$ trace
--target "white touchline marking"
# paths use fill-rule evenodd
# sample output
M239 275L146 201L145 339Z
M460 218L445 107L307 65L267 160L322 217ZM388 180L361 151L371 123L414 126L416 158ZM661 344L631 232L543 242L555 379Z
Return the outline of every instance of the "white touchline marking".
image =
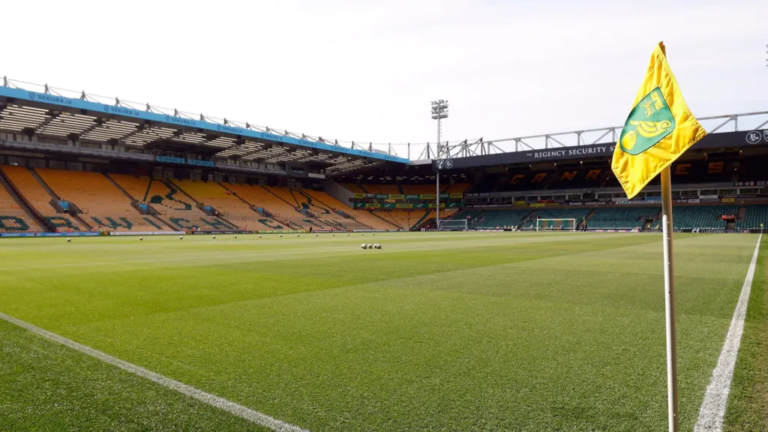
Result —
M744 327L744 324L756 266L762 234L760 234L754 252L731 323L716 367L706 390L694 431L697 432L722 431L724 418L734 371Z
M223 410L257 424L279 432L309 432L299 427L283 422L265 414L248 408L228 400L203 391L112 356L40 328L0 312L0 318L8 322L25 329L47 339L68 347L129 372L212 406Z

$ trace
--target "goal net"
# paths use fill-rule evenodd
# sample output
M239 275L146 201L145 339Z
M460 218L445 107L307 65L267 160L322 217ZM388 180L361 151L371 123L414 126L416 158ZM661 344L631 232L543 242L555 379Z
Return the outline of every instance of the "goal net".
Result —
M577 223L575 218L563 218L559 219L536 219L536 231L559 231L563 230L568 231L575 231L576 229Z
M438 221L438 231L468 231L468 221L465 219L458 219L456 220L442 220Z

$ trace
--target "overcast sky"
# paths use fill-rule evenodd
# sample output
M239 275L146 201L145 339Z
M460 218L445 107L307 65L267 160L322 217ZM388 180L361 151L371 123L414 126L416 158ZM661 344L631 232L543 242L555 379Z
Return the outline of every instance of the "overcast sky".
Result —
M452 141L482 137L492 139L618 125L625 120L654 46L663 39L669 60L691 109L697 117L768 110L768 30L768 1L569 1L533 2L492 0L398 1L309 0L305 1L178 1L86 2L3 1L2 76L185 110L346 141L398 143L436 141L436 124L430 118L430 100L442 98L450 100L450 118L444 122L444 138Z

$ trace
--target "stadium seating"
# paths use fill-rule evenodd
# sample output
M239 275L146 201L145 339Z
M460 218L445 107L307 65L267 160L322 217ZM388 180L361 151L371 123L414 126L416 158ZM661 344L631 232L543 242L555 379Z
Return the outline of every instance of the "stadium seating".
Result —
M463 209L455 214L451 219L464 219L469 220L471 227L472 221L483 213L483 210L477 209Z
M341 185L349 190L354 193L366 193L359 185L355 184L341 184Z
M743 220L737 220L735 223L735 229L755 229L768 228L768 205L750 205L745 207L745 215Z
M437 211L433 209L426 211L424 215L421 219L417 221L413 228L415 230L419 229L422 227L429 229L434 229L436 225ZM458 211L455 209L440 209L440 220L453 219ZM417 216L422 210L415 210Z
M146 203L148 199L148 195L150 182L150 178L145 176L137 176L121 174L109 174L109 177L124 190L135 200L141 203Z
M588 229L611 229L628 230L640 228L645 224L648 218L654 219L660 211L660 207L640 207L638 208L632 207L630 208L600 208L596 209L593 215L588 218L587 223Z
M401 194L400 188L396 185L388 184L386 185L366 184L361 186L368 192L366 193L375 194Z
M312 194L310 189L290 189L290 194L298 204L299 211L305 211L314 216L314 221L327 226L327 229L342 230L349 230L370 229L370 227L356 220L342 216L334 208L327 204L323 198L327 198L329 196L323 192L319 192Z
M510 209L506 210L490 210L475 214L468 212L467 216L474 216L470 223L470 228L483 229L510 228L517 227L522 223L524 218L532 213L531 209Z
M390 221L402 229L406 230L410 230L416 227L417 223L425 216L425 211L421 211L417 210L413 211L409 210L402 210L380 211L377 210L376 213Z
M384 221L367 210L354 209L336 199L324 192L305 189L304 192L315 198L326 206L336 211L342 211L353 218L359 223L369 228L375 229L386 230L396 229L396 227L390 223ZM346 225L351 226L349 221Z
M220 230L232 230L238 228L218 218L206 214L196 206L194 200L187 196L175 185L167 180L149 179L147 187L143 195L134 195L130 192L133 198L141 202L145 202L158 212L160 218L175 229L186 230L198 229L203 231Z
M256 211L252 210L250 205L239 198L234 194L223 186L217 183L200 181L186 180L174 180L174 183L182 190L188 194L203 206L210 206L220 213L221 218L228 222L244 230L253 231L266 230L270 230L276 225L276 221L270 219L260 215Z
M18 203L4 186L0 185L0 233L27 232L40 232L44 231L37 221L31 217L27 213Z
M161 183L154 185L155 181L148 177L119 174L110 174L109 176L134 199L140 203L144 204L148 204L160 214L160 218L175 229L184 229L191 226L193 218L201 229L223 229L223 227L219 228L210 226L207 221L215 222L216 221L203 213L205 221L201 221L195 218L201 217L200 211L191 211L185 212L182 210L176 211L169 209L167 201L163 206L164 199L162 194L168 192ZM170 215L173 218L181 218L190 222L189 224L183 220L177 220L172 222L166 218ZM179 199L179 195L173 195L171 199ZM186 208L186 207L179 204L176 209ZM186 204L192 204L191 201L185 201ZM153 194L157 194L156 195L153 203Z
M274 225L271 229L308 229L312 224L308 217L299 213L296 209L296 202L292 204L282 198L277 196L264 186L243 184L237 184L223 183L227 188L235 193L249 204L258 209L266 210L278 224Z
M109 231L162 231L170 229L148 216L143 216L131 204L131 200L127 197L106 177L102 173L44 169L36 169L39 175L60 198L76 205L81 211L80 217L93 228Z
M52 228L59 232L80 231L89 231L89 228L84 226L74 218L64 213L58 212L50 202L55 199L34 176L31 171L24 167L12 166L3 166L2 169L4 173L9 180L26 201L29 206L39 213L46 223L50 224Z
M463 193L467 190L468 190L471 185L472 184L466 183L457 183L449 186L449 187L445 193Z
M738 211L738 207L734 205L716 205L714 206L675 206L673 212L673 219L674 229L726 229L726 223L722 218L723 215L736 215Z
M355 193L382 194L436 194L436 184L403 185L395 184L365 184L361 185L353 184L342 184L342 186ZM470 189L471 183L461 183L449 184L441 184L441 193L462 193Z
M407 194L436 194L436 187L433 183L432 185L403 185L402 187L406 195Z
M582 222L587 215L593 211L591 209L578 208L580 209L544 209L536 210L535 213L531 214L527 221L522 228L535 230L536 228L537 219L575 219L576 226ZM549 221L547 222L541 222L540 229L569 229L572 227L565 222L563 226L563 222L553 221Z

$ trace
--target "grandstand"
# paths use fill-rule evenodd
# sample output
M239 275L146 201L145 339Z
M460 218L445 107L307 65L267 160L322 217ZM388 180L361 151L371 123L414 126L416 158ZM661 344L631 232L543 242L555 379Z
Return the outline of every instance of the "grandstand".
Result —
M150 178L147 189L142 201L150 205L157 213L159 218L169 223L174 229L183 230L232 230L238 228L218 218L212 214L206 214L196 202L182 191L171 181ZM138 196L132 196L138 200Z
M321 138L242 126L201 116L199 120L165 113L94 103L86 94L53 96L47 86L42 94L6 79L0 91L0 163L4 180L0 188L0 230L15 232L63 231L68 232L271 231L299 230L338 231L432 229L436 224L435 199L441 199L440 219L468 218L470 229L536 229L536 219L575 219L579 228L591 230L653 230L658 228L658 181L654 181L631 203L627 202L610 168L611 142L604 142L614 129L593 130L595 142L586 146L581 132L558 134L558 148L553 148L548 136L526 138L526 143L543 137L543 152L528 144L524 151L507 151L479 143L447 148L453 163L443 166L405 159L388 152L331 144ZM741 123L734 122L735 130L710 134L671 166L676 206L674 222L677 230L756 230L768 222L768 192L763 168L768 158L768 134L739 130ZM543 229L570 229L569 223L547 222ZM435 183L440 176L439 198Z
M743 208L743 217L741 220L737 219L735 223L735 228L741 230L761 230L766 227L768 227L768 205L764 204L759 205L751 205Z
M257 218L258 213L246 202L221 185L214 182L210 182L187 180L174 180L174 184L195 200L201 206L211 212L217 213L220 219L224 220L228 223L241 229L251 231L268 230L275 226L275 222L267 218Z
M630 230L643 228L648 220L656 220L661 210L660 207L619 207L615 208L597 208L587 219L587 225L588 229L603 230Z
M536 228L537 219L549 219L551 220L541 224L539 229L561 229L562 225L558 224L550 219L575 219L577 226L581 224L592 211L592 209L579 208L575 209L543 209L537 210L526 218L526 220L521 227L521 229L530 230L535 230ZM572 229L569 225L566 229Z
M234 395L247 402L246 393L227 387L257 370L270 387L265 394L280 394L279 405L294 402L294 383L306 384L304 371L331 370L312 391L317 400L300 399L292 409L305 418L317 418L330 380L339 383L330 412L338 418L365 416L355 429L346 422L308 423L310 430L372 430L385 424L370 407L381 405L380 395L394 394L403 369L411 382L423 382L423 359L435 357L436 380L393 407L413 406L418 420L425 412L417 401L445 404L444 394L471 387L453 406L464 416L468 402L511 403L503 397L513 387L520 390L519 401L532 396L543 378L563 388L552 387L552 394L569 394L572 405L558 408L582 412L591 376L572 374L613 355L634 362L621 374L661 375L642 366L652 363L611 344L620 335L632 342L649 340L646 333L630 332L658 328L656 314L636 299L650 297L636 294L660 278L637 270L626 287L610 285L633 263L638 252L655 249L659 236L660 191L653 183L635 199L628 201L611 174L608 152L584 160L560 160L573 147L492 155L489 150L455 160L451 173L442 173L423 161L407 162L325 142L238 128L227 122L216 129L205 121L169 115L165 119L123 113L131 109L109 106L99 111L89 106L59 112L39 100L27 107L18 97L0 101L0 237L25 234L73 237L66 242L54 238L49 244L75 252L45 268L54 283L43 284L30 268L42 268L54 256L30 247L13 279L28 279L31 289L18 284L3 298L42 302L39 316L34 307L14 308L52 326L56 320L87 318L79 331L73 323L58 326L86 338L89 331L111 331L128 346L156 353L161 364L171 352L179 379L188 379L219 358L233 367L212 370L201 387ZM757 231L768 223L768 178L761 177L768 148L719 142L673 165L675 188L674 229L697 232ZM723 286L741 287L743 272L734 278L732 267L738 257L745 267L754 242L745 235L684 236L679 249L688 250L681 275L689 298L708 295L710 304L725 305ZM535 419L530 424L500 423L512 412L507 405L498 409L498 419L443 422L441 411L430 424L400 421L392 430L545 428ZM385 254L364 245L361 258L358 239L329 232L412 231L437 228L436 220L466 220L473 233L378 234L369 241L386 243ZM484 233L484 230L648 231L647 235ZM606 285L616 292L617 305L638 304L631 321L625 317L626 307L602 308L600 314L584 313L584 304L602 305ZM436 346L447 352L481 353L458 375L455 365L431 354ZM695 344L708 358L698 364L695 376L706 377L715 359L702 336ZM585 339L590 356L573 356L574 341L584 335L602 335L605 340ZM77 241L76 235L141 235L139 239ZM94 332L89 341L112 352L129 352ZM197 234L293 233L292 235L182 237L180 231ZM718 322L703 328L727 325L720 313L681 313L687 319L706 317ZM526 386L506 386L518 368L498 368L497 364L524 364L516 379ZM500 340L518 335L514 349L497 352ZM3 240L14 259L24 240ZM354 362L337 382L339 358ZM278 369L253 366L241 359L252 356ZM564 428L562 412L555 412L550 429ZM296 376L292 358L317 367L303 369ZM565 363L540 365L558 351ZM187 363L190 339L201 355ZM387 362L370 357L370 346L387 355ZM117 276L102 290L110 266ZM657 390L636 401L641 410ZM582 278L579 269L590 268L594 280ZM705 335L719 344L725 331ZM493 338L478 338L478 328L492 332ZM700 274L718 268L705 285ZM524 321L531 308L537 309L536 320ZM145 238L146 235L176 233L173 237ZM716 258L697 260L703 249ZM99 268L92 281L79 278ZM560 345L541 346L543 336ZM300 229L330 234L299 235ZM480 358L490 352L504 362ZM440 341L465 339L440 348ZM631 427L626 430L657 430L658 427ZM133 308L135 317L127 320L126 308Z
M420 223L427 219L431 212L432 211L425 211L391 210L393 211L375 211L376 214L392 223L401 229L406 230L411 230L417 228Z
M3 166L2 170L11 186L16 190L28 206L40 215L42 222L52 230L57 232L90 231L89 227L69 215L57 204L58 198L53 193L32 170L23 167L13 166Z
M361 230L370 229L370 227L351 218L347 218L337 212L322 201L328 196L322 192L318 192L310 195L309 190L290 188L275 188L279 190L278 195L282 195L290 198L297 204L298 211L308 216L317 228L327 230Z
M286 228L292 230L299 229L303 229L309 224L303 220L306 218L296 211L295 207L290 205L289 203L275 195L263 186L246 184L225 183L224 186L236 195L257 212L258 216L259 222L272 230L281 230Z
M704 229L707 230L726 230L726 223L722 218L723 215L736 215L739 207L730 205L726 206L679 206L674 209L673 220L674 228L680 230Z
M0 184L0 232L42 232L43 228L40 225L31 215L27 213L8 189Z
M349 216L349 220L344 223L347 227L352 228L356 226L361 226L365 229L390 230L397 227L370 212L365 210L354 209L334 197L324 192L307 189L304 192L338 214Z
M532 212L530 209L518 210L513 209L509 210L472 211L463 213L462 216L471 218L469 224L470 228L483 229L516 228L521 225Z
M122 232L127 231L148 232L170 230L167 226L149 217L142 217L137 208L133 207L131 199L119 191L115 184L106 176L99 173L44 169L35 169L40 177L62 201L70 202L70 207L77 212L77 217L94 229Z

